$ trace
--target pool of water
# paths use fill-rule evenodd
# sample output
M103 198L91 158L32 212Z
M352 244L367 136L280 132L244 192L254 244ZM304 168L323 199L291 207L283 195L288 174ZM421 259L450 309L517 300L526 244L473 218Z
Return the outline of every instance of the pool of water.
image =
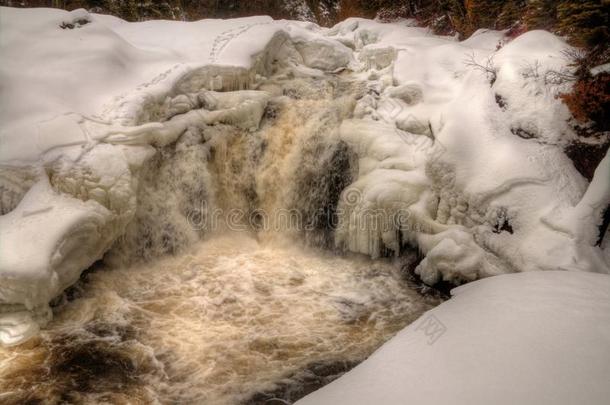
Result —
M0 349L0 402L8 404L41 403L47 404L76 403L147 404L151 403L210 404L230 404L253 403L288 391L297 392L302 384L322 383L365 358L395 333L438 302L434 299L420 296L405 280L398 266L388 261L373 261L359 256L347 257L294 245L262 244L248 234L232 234L213 238L195 245L186 253L124 268L100 267L88 273L54 308L54 319L38 338L17 347ZM320 372L325 378L311 380L312 370Z

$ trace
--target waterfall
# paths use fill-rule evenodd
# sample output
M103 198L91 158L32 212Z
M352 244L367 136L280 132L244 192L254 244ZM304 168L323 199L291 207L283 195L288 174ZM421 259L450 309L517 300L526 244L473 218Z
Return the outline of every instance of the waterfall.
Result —
M339 136L339 125L352 113L358 82L344 82L331 75L325 80L288 79L279 82L283 93L269 102L258 129L253 131L226 124L208 125L202 122L192 125L174 142L156 148L156 152L141 171L137 195L137 209L134 218L106 256L106 262L116 265L149 260L164 254L177 254L203 238L224 230L241 230L257 233L261 240L285 239L302 240L313 246L329 248L334 247L334 229L337 225L336 210L341 192L352 182L356 158ZM263 88L279 84L275 81L258 85ZM220 102L207 100L208 104Z
M155 147L137 174L133 219L101 260L53 304L54 318L35 340L12 350L0 349L0 388L9 404L46 399L83 403L93 402L255 404L277 396L292 400L307 393L304 387L316 387L361 361L397 331L439 301L421 297L405 279L400 267L390 261L340 254L334 250L340 195L357 176L358 164L354 152L340 137L341 122L350 117L363 87L359 81L335 75L311 78L274 76L257 84L257 91L216 93L207 89L198 95L172 96L153 112L162 125L111 138L113 142L137 145L144 139ZM256 125L238 125L243 110L256 111ZM59 176L53 184L68 190ZM256 102L264 99L264 110Z

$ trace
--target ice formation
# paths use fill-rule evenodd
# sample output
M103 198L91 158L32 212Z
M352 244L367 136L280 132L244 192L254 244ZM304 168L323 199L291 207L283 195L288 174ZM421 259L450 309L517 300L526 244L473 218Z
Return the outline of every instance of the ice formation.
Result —
M258 17L185 23L164 21L129 23L110 16L42 9L24 10L1 8L0 84L3 100L0 135L0 341L9 345L28 339L49 317L49 302L77 279L82 271L101 258L119 263L180 250L206 234L192 223L205 222L214 208L239 208L246 215L237 222L245 229L286 240L287 227L280 221L269 223L261 212L297 211L303 221L299 234L309 242L379 257L414 245L426 256L415 270L427 284L444 280L456 283L507 272L554 269L608 272L608 254L594 244L602 211L608 202L608 156L588 187L561 149L574 136L566 123L569 112L554 96L565 86L545 83L545 72L567 68L561 52L568 46L555 36L541 31L529 32L509 42L500 31L479 31L463 42L433 35L407 21L388 25L362 19L349 19L328 30L312 24ZM62 23L89 20L88 24L62 29Z
M343 122L341 136L359 155L359 177L344 193L340 206L345 214L336 235L337 243L348 249L379 257L387 248L398 254L403 243L416 245L426 256L416 270L425 282L433 284L441 280L461 282L506 272L548 269L585 270L606 273L609 268L601 249L594 245L603 210L609 203L605 170L601 168L585 195L586 184L561 149L574 136L566 124L569 114L556 96L565 84L548 84L544 78L549 71L560 71L567 68L562 52L568 46L550 33L539 31L529 32L508 43L499 32L480 31L461 43L448 38L434 37L421 28L407 27L397 31L371 21L349 20L335 27L332 32L343 39L351 32L357 52L391 45L397 55L391 66L363 71L371 92L359 100L354 115L359 119ZM531 139L522 139L520 130L531 134Z

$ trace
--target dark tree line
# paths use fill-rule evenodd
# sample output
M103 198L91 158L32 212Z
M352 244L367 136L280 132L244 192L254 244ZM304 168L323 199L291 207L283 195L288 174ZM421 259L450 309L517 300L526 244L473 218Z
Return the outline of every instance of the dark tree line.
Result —
M590 47L605 43L610 39L609 18L610 0L400 0L305 0L318 22L324 25L331 25L349 16L373 17L379 14L389 17L406 17L415 18L423 24L433 27L438 33L457 33L465 37L479 28L512 29L516 30L547 29L569 37L575 45ZM265 14L277 18L296 17L293 10L279 0L0 0L0 5L18 7L51 7L67 9L84 8L98 12L112 14L129 21L138 21L151 19L194 20L205 18L223 18L259 14Z
M90 11L99 13L112 14L128 21L140 21L154 19L161 19L191 21L206 18L227 18L260 14L270 15L275 18L283 18L289 16L282 12L281 1L277 0L250 0L246 1L234 0L0 0L0 5L16 7L50 7L71 10L79 8L84 8Z

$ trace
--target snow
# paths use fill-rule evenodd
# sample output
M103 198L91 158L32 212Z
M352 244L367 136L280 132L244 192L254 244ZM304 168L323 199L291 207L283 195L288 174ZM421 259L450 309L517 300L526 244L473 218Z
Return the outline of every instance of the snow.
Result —
M207 126L221 124L247 131L257 131L268 104L290 102L282 87L286 81L331 76L353 86L354 90L336 89L337 104L351 117L343 121L337 134L357 156L357 174L338 202L339 226L334 236L337 247L376 258L389 249L397 254L406 244L416 245L426 257L415 271L430 285L442 280L457 283L509 272L539 270L610 271L607 252L594 245L601 212L609 199L608 158L604 160L589 187L562 150L574 135L566 123L570 112L555 96L567 85L548 81L548 72L569 69L563 52L570 47L547 31L531 31L509 42L502 32L480 30L464 41L437 35L408 21L386 24L352 17L328 30L305 22L276 21L264 16L226 20L126 22L114 17L52 9L4 9L0 7L0 89L3 102L0 108L0 203L0 328L0 341L11 344L24 340L48 319L48 303L107 251L133 220L142 168L157 150Z
M610 63L607 63L591 68L590 73L595 76L595 75L606 72L610 72Z
M423 404L572 404L577 403L606 404L610 395L610 276L588 273L550 271L504 275L477 281L454 289L450 300L429 311L398 334L357 367L337 380L299 401L296 405Z
M114 17L90 14L81 9L71 12L53 9L24 9L0 8L0 20L4 33L0 39L0 51L4 62L0 68L0 75L3 85L3 96L12 101L1 106L0 117L3 123L0 136L3 141L0 157L0 162L13 164L38 160L40 155L54 147L86 143L86 134L78 127L82 117L103 119L104 110L115 110L122 94L140 87L143 97L150 97L157 92L167 93L181 76L197 68L212 63L225 66L248 68L252 65L252 57L263 50L272 37L281 28L268 17L254 17L230 20L206 20L189 23L166 21L152 21L137 23L128 23ZM69 22L85 18L91 22L75 29L60 29L62 22ZM31 147L32 138L36 140L36 147Z
M119 147L105 144L80 155L76 163L67 152L54 162L54 177L39 174L38 180L26 193L15 209L0 218L0 338L4 344L18 343L28 337L49 320L48 303L65 289L77 281L82 271L101 258L115 240L123 233L135 210L135 170L147 157L145 150L130 151L128 160ZM20 314L17 322L15 314Z
M601 170L592 184L603 184L598 192L586 191L587 185L562 149L575 136L568 126L569 111L555 96L568 85L549 80L553 73L570 69L564 52L571 48L560 39L545 31L531 31L509 42L501 32L480 30L461 43L447 37L436 37L421 28L351 19L339 24L330 32L365 53L367 49L390 46L396 51L396 60L390 65L372 63L365 57L369 87L376 92L359 100L354 114L357 120L346 121L341 129L341 138L357 151L359 159L359 177L344 193L340 206L345 214L336 235L337 246L377 257L388 248L397 253L404 242L417 245L427 256L415 271L430 284L443 280L456 283L508 272L557 269L608 272L610 267L594 241L603 208L608 202L608 184ZM402 226L370 225L371 212L384 212L387 219L400 211L407 219ZM583 232L565 232L558 224L568 221ZM595 201L593 210L573 208L586 206L590 195ZM577 219L569 219L574 209L582 214ZM355 203L347 200L350 193L359 197ZM511 226L502 230L503 222Z

